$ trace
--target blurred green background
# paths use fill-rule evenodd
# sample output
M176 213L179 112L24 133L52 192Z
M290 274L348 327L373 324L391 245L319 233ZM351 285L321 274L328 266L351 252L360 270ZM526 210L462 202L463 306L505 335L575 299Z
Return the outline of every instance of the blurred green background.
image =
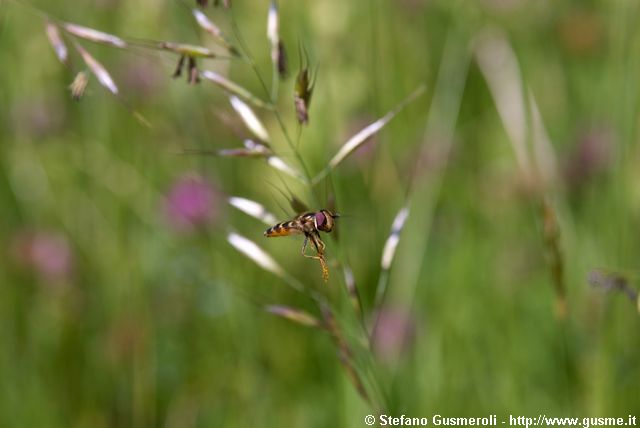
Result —
M190 87L183 78L171 80L177 56L140 49L122 50L81 42L111 73L122 93L114 98L92 77L83 100L73 101L67 88L74 76L58 62L46 38L42 17L28 3L55 17L130 38L179 41L212 46L190 16L191 2L94 0L85 2L0 1L0 240L0 427L201 427L364 426L363 416L378 412L359 397L339 363L330 336L263 312L263 304L286 304L318 314L311 301L253 263L225 242L230 229L255 241L306 287L327 293L340 319L350 320L339 267L332 265L330 283L323 285L318 264L299 255L301 239L264 240L266 226L226 205L225 194L257 200L285 221L283 182L310 204L324 204L334 192L340 218L340 240L327 239L328 253L351 267L370 323L383 246L412 179L409 217L389 277L384 337L378 338L373 372L385 392L387 414L467 416L623 416L640 414L640 322L636 308L621 293L606 293L588 286L588 273L597 266L623 271L634 282L640 258L640 155L639 150L640 4L632 0L580 1L488 0L477 1L361 0L280 1L281 35L289 53L290 75L281 85L278 105L291 135L297 135L292 96L300 42L319 71L307 128L303 130L298 149L312 173L318 172L349 136L384 114L422 82L428 90L317 188L315 197L259 160L185 156L183 150L241 147L244 129L221 90L207 81ZM554 177L534 187L523 177L485 69L479 66L477 46L487 33L512 48L523 93L533 95L552 148L547 164ZM272 81L266 30L267 1L233 0L233 15L265 81ZM539 205L542 194L549 201L557 217L568 317L560 321L554 308L553 257ZM265 96L254 72L242 60L199 62L201 69L217 69L259 96ZM256 110L270 131L276 151L293 166L298 163L271 113ZM489 54L498 93L504 88L506 111L518 109L507 88L509 69ZM535 151L535 109L526 102L524 133L530 151ZM228 33L233 34L230 11L209 6L206 13ZM132 112L142 114L152 126L143 126Z

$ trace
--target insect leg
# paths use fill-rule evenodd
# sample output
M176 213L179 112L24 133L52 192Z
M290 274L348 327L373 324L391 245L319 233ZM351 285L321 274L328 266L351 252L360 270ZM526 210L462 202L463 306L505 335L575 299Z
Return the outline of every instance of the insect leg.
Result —
M324 243L317 232L316 232L311 235L311 237L312 241L315 247L318 254L319 255L323 255L324 253L325 245Z
M308 255L303 252L303 255L308 258L319 259L324 259L324 252L325 244L316 233L311 233L305 236L305 244L303 247L303 251L306 247L307 241L310 237L312 243L313 243L317 253L317 255Z
M309 235L305 234L304 243L303 242L302 252L301 250L302 255L306 257L306 254L305 254L308 242L308 236Z

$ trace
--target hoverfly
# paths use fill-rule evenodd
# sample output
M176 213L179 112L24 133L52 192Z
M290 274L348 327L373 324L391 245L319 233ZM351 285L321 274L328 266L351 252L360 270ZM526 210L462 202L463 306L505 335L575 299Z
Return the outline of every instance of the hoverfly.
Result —
M271 227L264 232L264 236L269 237L275 237L304 234L304 241L302 249L302 255L309 258L317 259L320 261L325 281L328 279L328 270L325 263L324 254L325 245L320 236L320 231L328 233L332 231L335 225L335 220L340 215L325 209L314 212L305 212L297 216L291 220L279 223ZM317 255L310 255L306 254L306 249L309 241L311 241L316 251Z

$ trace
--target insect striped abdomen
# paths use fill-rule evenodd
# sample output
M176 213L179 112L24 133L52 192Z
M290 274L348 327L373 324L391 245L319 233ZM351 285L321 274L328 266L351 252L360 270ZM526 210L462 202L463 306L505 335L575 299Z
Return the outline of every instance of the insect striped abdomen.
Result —
M271 227L265 231L264 235L268 237L272 237L287 236L293 234L298 234L303 232L298 228L296 223L292 221L285 222L279 223Z

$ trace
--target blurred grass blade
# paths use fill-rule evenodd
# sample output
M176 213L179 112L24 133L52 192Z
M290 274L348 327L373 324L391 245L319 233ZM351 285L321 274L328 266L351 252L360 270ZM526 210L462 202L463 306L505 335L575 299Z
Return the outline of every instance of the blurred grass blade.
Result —
M475 52L476 60L491 92L495 105L513 148L519 166L528 184L534 184L532 180L540 180L544 185L558 181L557 162L555 154L532 91L525 89L517 56L505 35L493 30L485 30L476 44ZM528 133L530 133L532 146L530 151L527 146Z
M280 158L276 156L271 156L267 158L267 163L274 168L282 172L286 173L286 174L299 180L303 183L308 184L308 181L304 175L286 163Z
M345 284L349 295L349 299L354 311L358 317L362 317L362 309L360 301L360 298L353 273L350 267L345 264L343 270Z
M75 47L91 71L97 78L100 83L112 93L116 96L118 93L118 89L116 85L111 76L103 66L81 46L76 43Z
M197 9L193 9L192 13L195 19L199 26L213 37L219 44L227 49L230 53L234 55L238 55L239 53L235 47L231 43L218 26L213 23L203 12Z
M559 182L558 173L558 163L556 155L548 133L546 129L538 106L532 91L529 88L528 93L529 109L531 116L531 127L533 148L532 148L536 166L539 177L546 184Z
M234 149L223 149L218 151L210 154L215 154L222 157L247 157L252 158L267 157L269 153L259 151L242 148L238 148Z
M52 22L47 20L45 24L47 37L51 45L54 50L57 57L63 64L67 65L69 60L68 49L62 38L58 27Z
M222 0L222 2L223 6L228 9L231 8L231 0ZM221 1L221 0L214 0L213 5L215 6L213 7L218 7L220 5ZM202 0L198 0L199 4L203 3L204 1L205 5L209 2L208 1Z
M270 142L270 137L265 127L254 112L246 103L236 96L230 96L229 99L233 108L241 118L249 130L262 141L266 142Z
M61 25L67 32L75 36L92 42L104 44L119 48L126 48L128 45L124 40L116 36L90 28L71 23L65 23Z
M212 82L221 87L228 92L235 95L256 106L261 108L272 109L272 106L264 102L252 94L246 89L215 72L209 70L205 70L200 73L201 77Z
M328 175L330 171L336 167L357 149L369 140L372 136L378 132L385 126L403 109L425 91L425 86L420 86L409 95L409 96L383 117L363 129L347 141L330 161L325 169L311 181L315 184Z
M178 54L186 56L192 58L215 58L216 56L214 52L207 48L200 46L196 45L186 44L171 42L159 42L157 46L161 49L171 51Z
M311 327L321 327L322 323L315 317L307 312L302 310L281 305L269 305L264 308L265 310L270 313L304 326Z
M363 400L370 404L372 403L371 399L364 385L362 378L354 366L353 355L349 344L345 339L337 323L334 315L330 308L325 304L321 304L320 309L322 313L324 327L328 330L332 337L338 351L338 359L346 373L350 381Z
M248 215L257 219L269 226L276 224L278 222L277 218L262 205L257 202L240 197L233 196L228 198L229 204Z
M230 232L227 237L227 241L240 252L264 269L284 279L287 276L284 270L272 257L256 244L247 238L233 232Z
M199 149L186 149L183 153L192 154L196 154L216 156L227 157L240 157L263 158L269 157L272 153L268 146L253 141L253 140L248 139L244 141L245 148L238 148L222 149L217 151L213 150Z
M526 106L523 95L523 85L516 56L504 35L487 29L479 38L475 48L475 56L481 72L487 83L499 115L513 148L519 166L526 180L530 182L533 177L533 173L531 161L526 145L527 122L525 110Z
M267 157L272 153L268 146L260 143L255 142L247 138L244 142L245 149L224 149L219 151L218 155L222 156L241 157Z
M386 114L385 116L373 123L363 129L347 141L329 163L330 168L334 168L342 162L347 157L363 144L369 140L369 138L378 132L392 120L404 107L421 93L425 90L421 87L395 108Z
M547 198L543 198L541 206L541 214L543 225L543 236L547 252L547 256L555 293L555 312L558 319L563 320L568 316L567 289L565 278L565 260L561 246L560 226L557 212L554 206Z

